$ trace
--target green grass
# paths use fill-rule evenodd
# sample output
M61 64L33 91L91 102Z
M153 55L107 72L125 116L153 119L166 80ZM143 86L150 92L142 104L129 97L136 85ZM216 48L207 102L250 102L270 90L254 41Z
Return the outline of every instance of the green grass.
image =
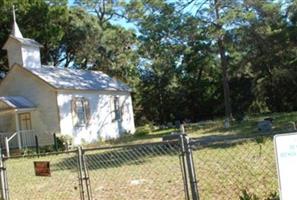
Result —
M195 151L193 153L201 199L239 199L241 191L245 190L252 194L254 194L261 199L267 198L270 194L278 191L276 167L275 163L273 143L271 139L266 139L262 144L252 141L234 145L222 147L218 146L212 146Z
M86 152L86 156L94 199L101 199L105 200L114 199L129 199L133 200L146 199L156 200L163 199L173 199L178 200L184 198L184 190L179 160L179 155L177 149L157 146L145 148L132 148L107 149L91 151ZM262 199L272 193L277 191L277 182L272 139L267 138L260 144L254 141L224 146L216 145L205 148L199 149L193 151L193 156L198 182L198 188L201 199L220 200L238 199L242 190L246 190L250 193L256 194ZM73 154L64 154L42 157L13 159L6 161L11 199L34 200L44 199L45 200L56 200L60 199L71 200L79 199L78 181L77 177L76 162L77 155ZM51 165L51 177L39 177L35 176L33 168L33 161L42 161L50 161Z
M198 137L208 135L220 134L221 135L232 135L247 136L256 135L260 133L257 129L257 123L267 117L273 117L273 129L272 134L275 134L287 131L287 123L291 121L297 123L297 112L293 112L291 113L278 113L270 114L252 115L247 117L247 119L241 122L232 122L230 128L226 129L224 128L222 119L217 120L206 123L201 125L197 124L190 125L186 132L189 132L189 136L194 137Z
M94 199L129 199L133 200L144 199L184 199L184 191L177 149L167 152L167 148L160 148L155 152L153 148L143 149L119 148L94 151L87 152L87 156L92 190L94 195ZM245 190L258 196L262 199L272 193L277 191L277 182L273 143L270 136L261 141L250 141L220 145L212 145L194 150L193 155L198 181L198 189L202 200L239 199L240 192ZM79 195L76 166L76 154L62 154L53 156L13 159L6 161L11 200L64 199L70 200L79 199ZM218 135L257 135L256 125L258 121L271 115L274 119L273 133L285 132L285 126L288 121L297 121L297 113L290 113L252 116L248 120L241 123L233 123L231 128L224 130L222 120L218 120L207 123L201 123L185 126L190 137L198 137ZM137 137L129 135L117 140L100 143L100 146L131 144L161 141L162 137L176 130L168 129L155 131L147 135ZM36 177L33 168L33 161L46 160L51 161L52 177Z
M257 123L267 117L273 117L273 130L270 134L276 134L284 132L287 132L287 123L291 121L297 123L297 112L293 112L291 113L282 113L264 114L247 116L247 119L241 122L231 122L231 128L225 129L223 125L223 119L219 119L211 121L196 123L185 124L185 129L189 137L200 138L198 137L213 136L217 135L222 136L256 136L261 133L257 130ZM178 130L174 128L170 128L166 129L160 130L155 130L150 133L146 135L139 136L133 135L126 135L120 138L115 140L111 140L90 145L87 145L87 147L100 146L120 145L131 144L135 144L151 142L155 142L162 141L162 137Z

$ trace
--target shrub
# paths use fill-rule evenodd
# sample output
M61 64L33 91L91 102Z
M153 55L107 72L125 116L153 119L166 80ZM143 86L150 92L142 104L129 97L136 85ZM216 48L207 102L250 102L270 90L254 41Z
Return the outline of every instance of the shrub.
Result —
M152 129L150 125L148 124L145 125L137 128L135 134L137 136L142 136L147 135L152 132Z
M248 190L243 190L239 198L241 200L259 200L259 199L255 194L251 194L246 191Z
M242 192L239 198L241 200L259 200L259 197L258 197L254 194L246 192L248 191L246 190L242 190ZM270 193L266 198L265 196L264 200L278 200L280 199L278 194L276 193L278 192L273 192L275 193Z
M72 137L68 135L57 135L57 142L58 150L62 150L63 151L68 149L69 145L71 145L72 141Z
M40 147L39 151L40 153L44 153L53 152L53 147L50 145L46 145L48 146L44 146Z

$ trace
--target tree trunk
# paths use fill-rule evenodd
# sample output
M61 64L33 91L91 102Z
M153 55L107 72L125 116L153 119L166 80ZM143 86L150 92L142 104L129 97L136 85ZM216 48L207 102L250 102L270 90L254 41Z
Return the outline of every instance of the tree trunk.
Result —
M219 52L220 56L223 79L224 98L225 114L225 119L227 123L224 125L229 126L228 122L229 123L232 117L231 103L230 98L230 92L229 83L228 72L227 67L228 69L228 63L226 55L226 50L224 44L223 36L219 36L217 40L217 44L219 49ZM219 1L221 0L214 0L215 6L215 12L217 23L216 25L219 32L221 32L222 28L222 26L219 21L220 19L220 15L219 11L220 7Z

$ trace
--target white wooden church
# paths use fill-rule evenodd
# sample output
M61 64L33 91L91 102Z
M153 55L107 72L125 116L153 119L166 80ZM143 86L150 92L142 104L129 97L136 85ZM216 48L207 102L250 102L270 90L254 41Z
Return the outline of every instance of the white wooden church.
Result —
M40 145L49 145L53 144L53 133L67 135L72 138L73 144L77 145L83 143L87 143L94 142L100 139L105 140L119 137L125 133L134 133L135 129L131 95L131 90L126 84L114 79L103 73L98 71L90 71L70 69L64 69L51 66L45 66L41 64L40 51L41 45L34 40L23 37L16 22L14 14L14 19L12 32L5 44L3 49L7 51L10 70L0 84L0 136L3 140L4 136L13 137L10 145L21 148L25 146L30 146L34 144L34 138L37 134Z

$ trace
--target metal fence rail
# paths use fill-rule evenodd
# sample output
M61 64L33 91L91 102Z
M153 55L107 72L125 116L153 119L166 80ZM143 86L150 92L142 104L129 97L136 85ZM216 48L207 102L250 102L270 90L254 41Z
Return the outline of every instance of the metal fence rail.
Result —
M278 186L276 168L274 156L274 149L272 139L269 138L262 141L252 140L247 140L238 142L228 141L221 142L216 144L212 143L203 146L203 147L193 141L192 144L194 164L197 175L199 192L201 199L214 200L221 200L238 199L244 190L250 195L254 195L261 199L268 199L268 197L278 192Z
M121 199L138 200L145 199L155 200L159 199L214 200L226 200L239 199L243 191L256 196L260 199L278 199L270 198L271 194L278 192L273 142L271 138L247 139L220 141L200 142L194 139L188 139L183 135L176 141L116 146L100 148L84 149L80 147L76 150L49 155L30 156L0 160L0 174L2 189L2 197L6 200L10 199L35 200L40 199L47 200L90 200ZM35 176L33 161L50 161L51 177L46 177Z
M24 200L28 199L33 200L54 200L67 199L71 200L80 199L80 195L78 182L77 159L77 152L69 152L71 153L66 153L54 155L39 156L35 156L19 158L15 158L9 159L5 161L8 181L9 195L11 200ZM50 177L35 176L34 165L33 166L34 161L49 161L51 173Z
M153 200L166 199L179 200L185 198L184 186L183 181L183 176L180 165L180 146L178 142L164 143L155 143L143 145L138 145L124 146L112 148L101 148L89 150L85 150L85 156L91 182L92 191L94 199L100 199L104 200L115 199L125 199L134 200L149 199Z

